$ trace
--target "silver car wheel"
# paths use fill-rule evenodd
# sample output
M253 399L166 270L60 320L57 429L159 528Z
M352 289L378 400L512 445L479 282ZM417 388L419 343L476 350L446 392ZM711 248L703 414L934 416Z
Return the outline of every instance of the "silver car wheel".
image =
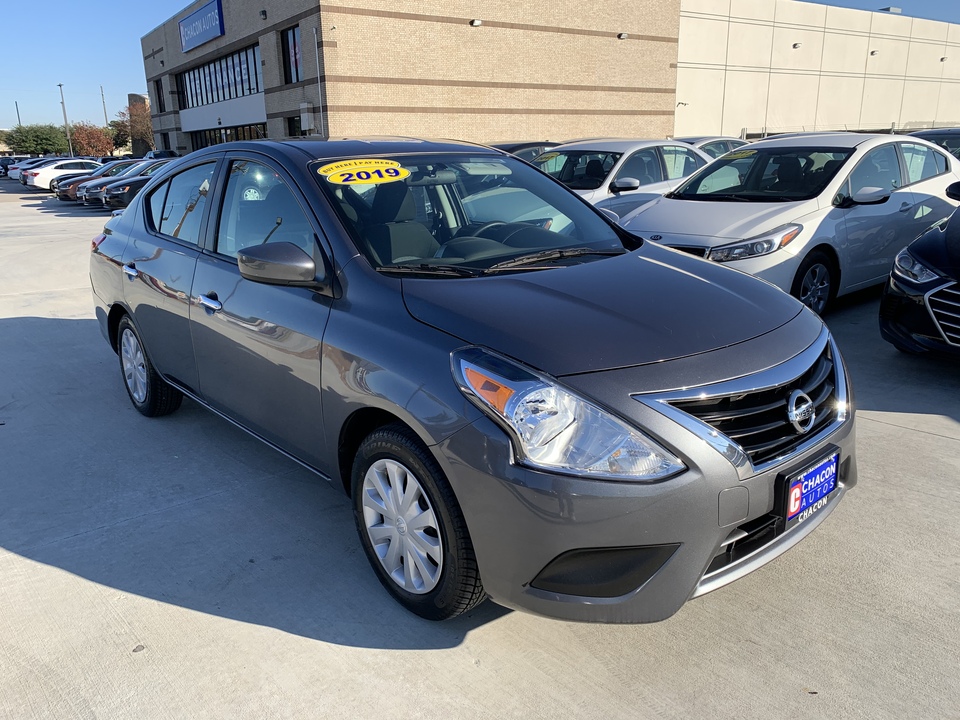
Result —
M129 328L124 328L121 338L121 359L124 378L128 389L135 402L141 403L145 401L147 392L146 369L144 355L137 337Z
M800 301L818 314L822 313L829 300L831 289L830 285L831 281L829 268L820 263L815 263L809 267L801 282L800 291Z
M364 524L371 545L385 571L396 584L404 590L413 594L426 594L433 590L439 582L443 567L443 551L437 519L434 510L417 477L403 465L391 459L380 459L370 466L364 477L362 488L362 501Z

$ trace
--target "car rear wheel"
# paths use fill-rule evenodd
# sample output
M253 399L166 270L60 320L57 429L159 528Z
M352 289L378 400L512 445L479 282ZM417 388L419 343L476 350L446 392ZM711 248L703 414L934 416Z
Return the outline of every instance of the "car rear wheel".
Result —
M403 425L391 425L377 430L365 439L357 452L352 471L352 490L355 520L364 551L380 582L399 603L412 612L428 620L443 620L455 617L475 607L484 597L476 560L464 519L452 490L435 460L412 433Z
M148 417L156 417L172 413L180 407L183 395L163 380L153 367L143 347L136 329L129 317L125 315L120 321L118 333L118 351L124 383L132 403L140 413Z
M822 252L816 251L809 254L800 265L793 283L791 294L816 313L821 316L836 296L838 272L832 259Z

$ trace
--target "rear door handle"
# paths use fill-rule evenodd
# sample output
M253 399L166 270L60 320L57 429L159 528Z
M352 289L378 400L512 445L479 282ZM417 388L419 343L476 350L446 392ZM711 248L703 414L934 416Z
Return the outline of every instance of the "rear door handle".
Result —
M906 212L913 208L914 206L915 205L907 202L903 202L899 210L901 212Z
M215 298L200 294L197 299L198 303L205 308L218 313L222 308L222 303Z
M138 272L135 267L133 263L123 265L122 269L125 274L132 279L136 279L138 276Z

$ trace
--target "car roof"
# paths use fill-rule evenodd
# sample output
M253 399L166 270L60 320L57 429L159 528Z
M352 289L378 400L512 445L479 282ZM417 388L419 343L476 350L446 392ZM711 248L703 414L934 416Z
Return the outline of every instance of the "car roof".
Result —
M880 144L884 141L889 141L897 137L889 134L878 134L843 132L834 133L812 133L794 134L763 139L750 143L750 148L777 147L808 147L855 148L866 143L873 145Z
M285 140L268 140L235 141L211 146L199 152L211 151L248 150L275 156L285 156L292 161L301 161L306 156L316 159L336 159L348 157L373 157L379 155L401 155L406 154L467 152L473 154L489 154L493 156L501 156L505 154L501 151L477 144L452 140L430 140L402 137L369 137L320 140L309 138L293 138Z
M737 137L729 136L719 136L709 135L707 136L679 137L672 138L673 140L690 144L694 143L712 141L731 140L743 142L748 142Z
M920 130L909 133L910 135L915 136L923 137L927 136L960 134L960 127L952 127L948 128L937 128Z
M600 152L618 152L623 153L647 147L682 144L678 141L665 139L634 139L612 138L600 138L567 143L553 148L550 151L583 150L590 150Z

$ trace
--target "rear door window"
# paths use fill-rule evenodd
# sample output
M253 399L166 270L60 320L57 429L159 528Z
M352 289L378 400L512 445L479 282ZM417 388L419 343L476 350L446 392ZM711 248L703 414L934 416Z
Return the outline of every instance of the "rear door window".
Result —
M907 176L907 182L911 184L933 177L945 171L945 159L941 157L941 163L939 167L937 157L939 153L935 150L927 146L909 143L902 143L901 148L906 162Z
M153 191L149 197L146 207L152 227L162 234L197 246L200 241L200 227L216 164L209 162L183 171L172 177Z

